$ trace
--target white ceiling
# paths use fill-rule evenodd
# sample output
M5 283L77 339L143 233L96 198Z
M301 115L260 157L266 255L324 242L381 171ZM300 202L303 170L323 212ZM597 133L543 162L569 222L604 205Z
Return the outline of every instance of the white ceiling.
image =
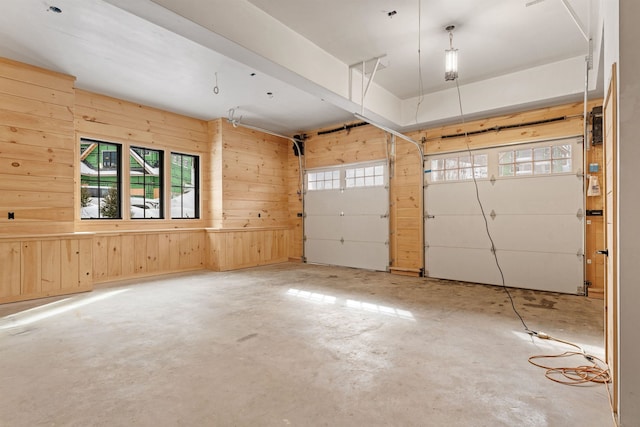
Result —
M243 24L242 17L226 13L224 5L239 4L246 10L257 7L347 66L375 56L386 55L382 62L387 66L376 74L374 82L400 101L422 95L446 88L443 76L443 53L449 42L444 26L455 23L454 46L460 50L460 85L466 84L586 54L587 44L560 0L547 0L526 8L524 0L351 0L163 0L152 3L148 0L50 0L4 0L0 23L0 55L9 58L76 76L76 87L204 119L226 117L232 107L245 123L288 134L352 120L355 103L317 84L307 84L304 75L292 71L285 80L264 54L247 55L252 43L230 39L228 31L223 37L168 10L158 13L158 3L173 11L189 10L195 16L208 5L215 4L218 17L231 26ZM592 0L570 0L586 30L594 34ZM196 37L175 34L174 24L191 23L189 34L200 34ZM224 49L215 49L206 41L213 36ZM418 39L420 39L422 80L418 71ZM142 12L134 14L113 4L126 4L127 9L139 8ZM53 5L63 10L58 14L48 10ZM258 35L268 41L271 33ZM418 4L422 9L419 27ZM215 95L216 73L219 93Z

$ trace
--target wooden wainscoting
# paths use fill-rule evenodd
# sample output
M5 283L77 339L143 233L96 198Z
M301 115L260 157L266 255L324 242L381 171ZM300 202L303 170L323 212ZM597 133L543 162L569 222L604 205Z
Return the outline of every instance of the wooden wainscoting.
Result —
M196 229L181 229L138 231L128 231L97 233L93 240L93 278L95 283L163 274L203 269L204 265L205 235L202 228Z
M0 303L5 303L80 292L91 290L93 281L92 272L92 233L69 233L56 235L45 235L34 237L7 236L0 238L0 270L2 274L0 278Z
M225 271L284 262L288 261L288 227L283 227L264 229L207 229L207 253L206 268L216 271Z

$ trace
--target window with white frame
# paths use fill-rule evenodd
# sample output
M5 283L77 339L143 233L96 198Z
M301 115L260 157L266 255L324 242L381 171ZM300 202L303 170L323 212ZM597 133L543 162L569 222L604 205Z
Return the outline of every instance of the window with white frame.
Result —
M319 190L323 190L340 189L340 170L331 170L333 171L309 172L307 174L307 189L311 191Z
M488 154L477 154L473 155L467 154L463 154L444 158L435 159L431 161L431 182L458 181L471 180L475 177L477 179L483 179L488 177Z
M506 151L502 151L498 153L499 169L499 176L503 177L556 174L564 173L568 173L572 171L572 148L571 144L558 144L558 145L530 148L514 149Z
M380 165L375 166L357 167L345 169L345 182L346 188L371 187L384 186L384 166Z

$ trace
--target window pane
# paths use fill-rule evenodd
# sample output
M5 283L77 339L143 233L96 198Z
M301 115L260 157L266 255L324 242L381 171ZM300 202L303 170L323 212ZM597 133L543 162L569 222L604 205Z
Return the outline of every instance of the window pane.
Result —
M171 172L171 218L199 218L199 157L184 154L172 153Z
M374 174L374 168L372 167L368 167L366 168L365 169L365 176L373 176Z
M486 166L488 163L488 156L485 154L481 154L483 155L474 155L474 165L477 166Z
M518 163L514 166L516 166L516 176L527 175L531 175L532 173L532 163Z
M364 177L364 168L357 168L356 171L356 177Z
M80 168L81 177L80 182L80 218L85 219L121 219L121 199L120 195L121 181L120 173L121 167L121 145L91 140L80 140L82 157Z
M459 157L459 162L458 164L460 168L468 167L472 166L470 156L466 155L468 156L463 156Z
M514 176L514 165L500 165L499 170L499 176Z
M540 162L535 162L534 165L534 174L550 174L551 172L551 162L549 161L544 161Z
M435 160L432 160L431 163L431 169L434 170L443 170L445 164L444 159L439 159Z
M483 166L481 167L475 167L474 169L475 173L475 177L479 179L488 177L488 171L487 166Z
M332 175L332 179L337 180L335 179L339 180L340 178L340 171L338 170L334 171L333 171Z
M459 170L459 179L462 180L473 179L472 174L472 169L470 168L464 168Z
M365 186L373 186L375 181L373 176L367 176L365 179Z
M552 165L553 174L554 173L567 173L572 172L572 164L571 159L565 159L563 160L553 160Z
M458 159L456 158L448 158L447 160L446 158L445 165L446 169L454 169L458 167Z
M383 186L384 184L384 177L380 175L377 175L375 178L375 186Z
M129 156L130 170L130 186L129 190L130 202L130 210L131 218L162 218L163 205L162 190L163 175L162 166L163 151L135 147L131 147Z
M375 169L375 175L383 175L384 173L384 167L382 166L376 166Z
M346 172L346 177L349 178L355 177L355 171L352 169L347 169Z
M459 174L459 173L458 169L454 169L452 170L448 170L444 173L446 173L446 179L447 181L458 180Z
M513 163L514 161L514 152L512 151L509 151L505 152L499 153L499 163L502 164Z
M531 149L524 149L520 150L516 150L516 162L531 161L532 157Z
M360 187L364 186L364 177L360 177L356 178L356 187Z
M549 147L542 147L534 149L534 160L547 160L551 158L551 148Z
M437 182L444 181L444 171L432 171L431 174L431 181L433 182Z
M554 146L553 149L553 157L554 159L565 158L570 158L571 156L571 145L569 144L563 144L565 145Z

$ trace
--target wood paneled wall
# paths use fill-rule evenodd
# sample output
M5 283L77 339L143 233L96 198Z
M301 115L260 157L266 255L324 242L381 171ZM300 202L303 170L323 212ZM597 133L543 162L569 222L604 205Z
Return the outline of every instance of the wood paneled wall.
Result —
M123 144L123 156L128 156L128 150L131 145L165 151L165 175L169 173L171 151L200 156L201 172L200 219L184 219L178 220L162 219L146 220L125 218L116 220L80 220L78 207L76 210L76 231L90 231L127 230L204 227L210 224L211 193L210 188L211 183L203 172L210 161L209 127L207 122L106 96L80 90L76 90L75 118L76 134L74 146L78 152L79 140L84 137ZM123 170L123 186L128 187L128 174L125 166ZM170 189L165 186L165 201L170 199ZM127 211L129 201L125 198L123 202L123 212ZM76 169L76 179L80 179L79 167ZM79 187L74 190L79 198ZM167 210L165 218L170 217ZM79 164L79 153L76 158Z
M249 228L232 230L221 230L211 229L207 230L207 257L206 268L216 271L225 271L288 261L288 227L282 227L265 229L253 229Z
M214 158L213 180L218 182L221 187L215 193L214 203L217 207L214 211L213 225L220 228L248 228L282 227L288 225L288 156L289 144L288 140L240 127L234 127L225 120L218 119L218 133L214 138L215 160Z
M604 220L604 216L588 216L586 226L586 236L585 255L586 263L585 280L589 281L591 285L588 289L588 296L596 298L604 299L605 281L605 256L597 254L594 252L606 248L605 236L604 232L605 228ZM586 202L586 210L604 210L604 154L603 145L595 145L588 151L587 160L587 165L593 163L598 165L598 173L588 172L589 175L593 175L597 177L601 188L601 196L588 196Z
M61 233L74 231L74 143L73 139L74 97L74 78L12 61L0 58L0 193L0 234L43 233ZM13 212L16 219L8 220L8 212Z
M92 234L67 234L36 237L23 237L19 238L7 237L0 238L0 303L4 303L79 292L91 290L93 281L92 272Z
M108 233L100 233L93 238L93 279L95 283L124 279L193 270L203 269L205 258L205 235L203 229L172 229L153 231L128 231Z
M424 130L413 135L415 139L426 137L425 154L435 154L444 152L465 150L468 144L473 149L502 145L517 142L531 142L571 136L578 136L583 134L583 123L582 116L584 107L582 102L568 104L538 109L466 122L466 124L455 124ZM589 112L594 106L602 104L602 100L596 100L589 103ZM462 135L456 138L440 138L448 135ZM472 133L467 139L464 135L465 132ZM517 126L506 129L499 129L506 126ZM535 125L526 125L535 122L539 123ZM473 133L479 131L485 131L482 133ZM565 118L562 120L556 120L552 119Z

